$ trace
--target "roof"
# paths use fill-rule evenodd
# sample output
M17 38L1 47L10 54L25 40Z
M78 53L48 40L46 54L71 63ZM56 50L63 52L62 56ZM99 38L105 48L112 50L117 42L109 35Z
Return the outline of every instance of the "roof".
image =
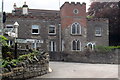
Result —
M48 17L50 18L51 17L57 18L55 17L60 17L60 11L58 10L51 10L37 9L28 9L28 15L24 15L27 17L35 17L39 18L40 17L45 17L43 18ZM16 9L12 11L12 14L18 16L23 16L22 12L22 8L14 8ZM7 15L10 16L10 15L11 14Z

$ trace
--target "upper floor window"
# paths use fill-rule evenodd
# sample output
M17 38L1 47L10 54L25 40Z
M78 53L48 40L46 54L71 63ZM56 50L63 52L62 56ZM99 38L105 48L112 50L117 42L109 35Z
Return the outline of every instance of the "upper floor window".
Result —
M81 28L80 24L76 22L77 23L73 23L71 27L71 34L77 35L81 34Z
M95 36L101 36L101 27L95 27Z
M49 28L49 34L56 34L56 27L54 25L50 25Z
M6 25L4 29L5 29L5 32L12 32L14 27L12 26L14 25L8 24L10 25Z
M75 51L81 51L81 42L78 40L73 40L72 43L72 50Z
M73 12L74 14L78 14L79 12L79 10L78 9L74 9Z
M32 34L39 34L39 25L32 25Z

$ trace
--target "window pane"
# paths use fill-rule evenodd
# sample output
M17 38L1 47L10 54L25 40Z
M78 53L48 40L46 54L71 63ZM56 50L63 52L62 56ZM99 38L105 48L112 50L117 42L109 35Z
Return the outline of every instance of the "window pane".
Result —
M49 44L49 51L56 51L56 42L52 41L50 41Z
M77 26L77 34L80 34L80 27L78 23Z
M53 42L53 51L55 51L55 42Z
M38 29L34 29L33 28L32 33L38 33Z
M51 42L49 42L49 51L51 51Z
M96 27L95 30L95 34L101 34L101 28L100 27Z
M92 44L90 44L88 45L89 49L92 49Z
M73 46L73 50L76 50L76 43L77 42L73 41L72 46Z
M81 42L77 41L77 50L80 50L80 43Z
M49 27L49 33L55 33L55 27Z
M75 34L76 30L75 25L74 23L72 26L72 34Z
M39 29L39 26L37 25L32 25L32 29Z

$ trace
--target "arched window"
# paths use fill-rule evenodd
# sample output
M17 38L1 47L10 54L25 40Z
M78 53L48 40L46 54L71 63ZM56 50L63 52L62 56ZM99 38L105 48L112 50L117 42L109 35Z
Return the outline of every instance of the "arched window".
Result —
M71 29L71 34L81 34L81 27L79 23L76 22L72 24Z
M92 50L94 50L95 46L95 43L93 43L89 42L87 45L88 48Z
M78 40L73 40L72 43L72 50L76 51L80 51L81 49L81 42Z

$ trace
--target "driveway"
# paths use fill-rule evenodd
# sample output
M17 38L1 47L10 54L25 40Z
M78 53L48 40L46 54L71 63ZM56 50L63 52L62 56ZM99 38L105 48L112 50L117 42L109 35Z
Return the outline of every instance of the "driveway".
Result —
M45 75L36 77L37 78L118 78L118 65L114 64L95 64L79 63L63 62L50 62L50 66L53 71L52 72Z

